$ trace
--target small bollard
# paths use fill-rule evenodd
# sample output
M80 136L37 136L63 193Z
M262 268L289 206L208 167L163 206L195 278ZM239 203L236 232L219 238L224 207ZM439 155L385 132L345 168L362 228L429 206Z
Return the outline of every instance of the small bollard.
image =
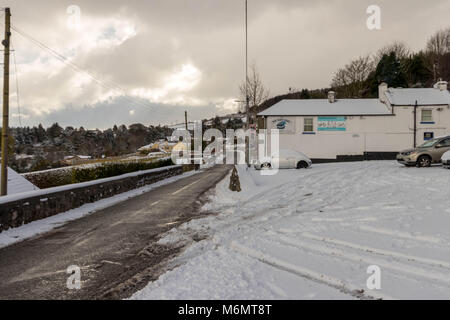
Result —
M234 192L240 192L241 190L239 178L238 173L236 167L234 167L232 173L230 177L230 180L229 189Z

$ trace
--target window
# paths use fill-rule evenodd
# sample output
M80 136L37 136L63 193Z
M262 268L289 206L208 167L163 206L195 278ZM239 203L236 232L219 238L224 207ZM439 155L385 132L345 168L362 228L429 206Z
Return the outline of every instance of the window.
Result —
M442 140L439 144L443 147L450 147L450 139L444 139L446 140Z
M313 118L304 118L304 132L312 132L314 131L313 124Z
M438 139L433 139L431 140L430 140L426 142L419 146L419 148L426 148L434 146L438 141Z
M433 122L432 114L432 110L422 110L421 113L421 122Z

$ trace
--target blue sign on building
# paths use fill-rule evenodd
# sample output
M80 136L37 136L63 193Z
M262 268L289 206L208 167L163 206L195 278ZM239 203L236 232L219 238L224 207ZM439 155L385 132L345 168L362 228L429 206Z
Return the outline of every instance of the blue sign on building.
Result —
M346 117L318 117L318 131L346 131Z

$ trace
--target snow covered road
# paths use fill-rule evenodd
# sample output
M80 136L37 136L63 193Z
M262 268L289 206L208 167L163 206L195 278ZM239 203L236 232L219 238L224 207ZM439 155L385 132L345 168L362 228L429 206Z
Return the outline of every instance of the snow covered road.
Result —
M187 250L172 262L174 268L134 295L134 299L383 299L450 299L450 199L448 191L450 184L450 171L439 167L421 169L403 167L392 161L367 162L320 164L306 170L281 170L276 176L261 176L259 172L252 169L238 168L243 192L234 194L227 190L228 178L218 184L215 196L205 209L215 211L219 214L190 222L170 231L160 242L166 244L191 243ZM367 289L368 266L377 265L381 271L381 289ZM207 240L194 241L192 235L207 235Z

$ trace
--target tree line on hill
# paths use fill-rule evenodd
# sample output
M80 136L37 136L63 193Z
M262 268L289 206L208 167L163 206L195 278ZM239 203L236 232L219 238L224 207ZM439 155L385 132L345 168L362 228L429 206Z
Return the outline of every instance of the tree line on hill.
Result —
M440 79L446 80L450 80L450 26L449 28L437 31L428 41L425 49L415 52L411 51L405 43L401 42L395 42L382 48L374 55L370 55L362 56L352 60L334 74L331 86L341 98L373 98L378 97L378 86L381 82L385 82L391 87L416 88L430 87Z
M81 155L90 156L96 158L118 156L135 152L140 147L171 135L173 130L165 126L146 126L139 123L128 126L124 125L117 126L104 130L87 130L82 127L76 128L69 126L63 129L57 122L51 126L45 129L42 125L31 127L25 127L11 128L10 133L12 138L9 143L10 155L9 163L12 168L20 172L42 170L62 166L61 161L66 156Z
M450 81L450 27L435 32L428 40L425 48L417 52L413 52L404 42L397 41L385 46L373 54L357 57L344 66L338 69L333 75L330 87L315 90L303 89L276 96L268 99L262 99L250 104L252 116L285 99L326 99L328 91L332 90L336 92L338 98L378 98L378 85L384 81L390 87L417 88L430 87L440 79ZM250 101L254 102L253 97L261 97L261 92L268 94L268 90L264 86L258 73L255 71L250 73L248 84ZM245 99L245 82L240 88L241 97Z

